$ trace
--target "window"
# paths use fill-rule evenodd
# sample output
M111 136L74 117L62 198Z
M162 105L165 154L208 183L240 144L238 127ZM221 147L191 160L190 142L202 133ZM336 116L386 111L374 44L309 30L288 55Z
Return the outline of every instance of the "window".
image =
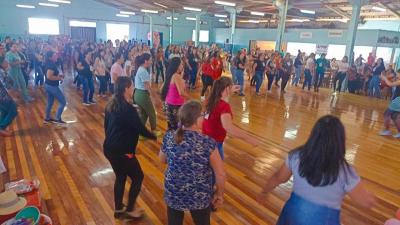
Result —
M72 27L85 27L96 28L96 22L83 21L71 20L69 22L69 26Z
M382 58L385 63L386 64L390 63L391 58L392 54L392 48L382 47L378 47L376 53L376 58L379 59L377 58Z
M316 44L310 43L304 43L292 42L288 42L287 47L287 52L291 54L292 55L297 56L299 49L301 52L305 52L308 55L312 53L315 53L316 49Z
M354 56L356 60L361 54L362 56L365 60L367 60L367 59L369 55L369 53L373 52L373 47L371 46L355 46L354 49Z
M28 18L28 22L29 32L30 34L34 34L53 35L59 35L59 21L56 19L36 18Z
M326 58L330 59L335 58L338 60L340 60L344 57L346 53L345 54L346 49L346 45L335 45L329 44L328 47Z
M114 43L116 39L123 40L128 40L129 38L129 24L113 24L107 23L106 26L107 39L113 41Z
M209 31L207 30L200 30L199 41L199 42L208 43L209 41ZM193 30L192 35L192 41L195 41L196 30Z

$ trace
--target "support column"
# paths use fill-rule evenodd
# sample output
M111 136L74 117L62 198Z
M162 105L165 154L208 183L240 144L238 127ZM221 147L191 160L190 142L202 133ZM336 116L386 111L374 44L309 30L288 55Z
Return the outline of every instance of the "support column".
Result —
M281 49L283 41L283 35L284 37L286 19L288 7L288 0L278 0L274 1L275 6L279 9L279 22L277 30L277 34L276 41L275 50L281 52L282 49Z
M151 15L147 14L146 15L149 19L149 30L150 36L149 40L150 42L150 46L148 47L153 48L153 19Z
M195 46L198 47L199 47L200 43L199 41L200 31L200 14L197 14L196 16L195 31Z
M352 5L352 14L347 33L348 34L345 55L349 57L349 63L353 62L354 60L354 55L352 54L354 50L354 46L355 44L358 26L360 15L361 7L364 5L369 3L369 0L349 0Z
M229 42L231 46L231 54L233 54L234 48L234 36L236 28L236 21L237 13L242 11L242 8L236 8L225 6L224 9L228 12L230 13L230 24L231 22L230 37Z
M170 37L169 42L170 45L173 44L174 28L174 23L175 11L173 8L170 22L170 29L169 33Z

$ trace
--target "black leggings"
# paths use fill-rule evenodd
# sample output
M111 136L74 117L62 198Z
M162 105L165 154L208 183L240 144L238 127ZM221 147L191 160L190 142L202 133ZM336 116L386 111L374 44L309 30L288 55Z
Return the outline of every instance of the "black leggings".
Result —
M201 78L202 79L203 87L201 92L201 96L205 96L204 95L210 85L211 88L213 84L213 80L212 77L207 75L203 74Z
M346 73L344 72L338 72L334 80L334 84L333 87L334 91L338 91L341 92L342 86L342 84L346 77ZM338 83L339 81L338 87L336 90L337 81Z
M285 72L282 72L282 77L281 75L282 80L281 85L281 91L284 91L289 80L290 76L290 74Z
M181 106L182 105L171 105L167 103L166 106L166 112L167 118L168 130L177 130L178 128L178 122L179 124L178 117L178 112Z
M131 186L129 191L127 209L125 209L129 212L133 210L136 200L140 192L142 183L144 176L139 162L136 157L130 158L124 155L119 157L105 155L111 164L115 174L116 178L114 186L114 190L115 210L123 210L123 199L126 180L127 176L129 176L131 180Z
M192 210L190 211L193 221L195 225L210 225L210 210L211 209L207 208L206 209L198 210ZM184 211L177 210L173 209L168 206L167 209L168 221L168 225L183 225Z
M273 73L269 73L267 74L268 84L268 91L271 90L272 85L274 80L275 74Z

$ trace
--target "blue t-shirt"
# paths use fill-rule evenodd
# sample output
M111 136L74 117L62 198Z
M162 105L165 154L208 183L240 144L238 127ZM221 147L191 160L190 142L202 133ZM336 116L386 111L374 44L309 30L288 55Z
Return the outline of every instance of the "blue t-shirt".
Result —
M213 175L210 163L210 156L217 146L215 140L198 132L185 130L183 136L183 140L181 144L177 144L174 139L175 131L168 131L164 137L161 151L166 154L168 167L165 173L165 190L164 197L167 205L176 210L186 211L187 210L198 210L208 208L211 202L213 192L212 179Z
M320 187L314 187L308 183L307 179L299 175L299 151L289 155L285 163L288 168L292 171L293 177L293 190L295 193L303 198L316 204L322 205L331 208L340 210L343 198L349 192L360 182L360 178L356 172L353 167L349 166L349 168L342 168L339 173L338 177L335 183L326 186Z
M151 81L151 77L149 73L146 68L145 68L141 66L138 70L135 77L135 88L138 89L142 90L146 90L145 86L145 82L149 82Z

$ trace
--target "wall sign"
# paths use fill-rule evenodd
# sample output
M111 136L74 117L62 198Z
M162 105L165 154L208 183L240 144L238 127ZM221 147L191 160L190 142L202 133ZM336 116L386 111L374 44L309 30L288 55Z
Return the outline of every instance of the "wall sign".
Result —
M378 43L389 44L399 44L399 37L395 36L397 37L390 37L384 36L380 36L378 39Z
M328 37L333 37L338 38L343 36L343 30L329 30L328 33Z
M308 39L312 38L312 32L300 32L300 38L303 39Z
M323 54L327 54L328 50L328 45L323 45L317 44L316 49L316 54L318 55Z

